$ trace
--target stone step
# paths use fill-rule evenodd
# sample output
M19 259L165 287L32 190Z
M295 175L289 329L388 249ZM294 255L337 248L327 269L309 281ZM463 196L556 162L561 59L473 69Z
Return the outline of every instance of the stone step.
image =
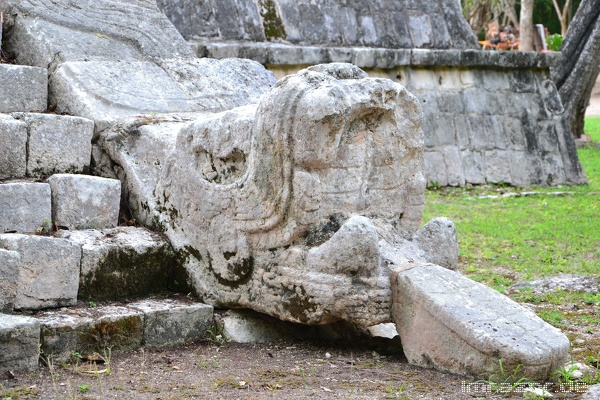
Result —
M62 115L18 112L10 114L0 114L0 144L8 150L9 157L0 159L0 179L14 178L47 176L56 173L81 173L89 170L91 157L94 122L85 118Z
M71 308L58 311L43 311L30 316L0 314L0 371L11 370L11 371L37 368L39 355L57 362L68 362L76 354L84 356L96 353L100 355L136 349L142 346L157 348L176 346L202 338L213 324L213 307L205 304L192 302L184 298L168 298L166 299L148 299L126 304Z
M19 111L36 112L41 112L46 111L48 102L48 73L46 68L35 67L20 65L0 64L0 113L7 113Z
M517 370L528 378L543 381L551 378L551 374L563 365L568 356L570 345L568 338L557 329L546 323L529 310L489 287L473 281L456 272L431 264L414 264L398 271L391 281L394 299L393 316L401 338L405 355L410 363L424 367L439 369L461 374L488 377L502 368L509 374Z
M128 227L118 227L109 229L76 231L61 230L50 236L15 234L0 234L0 308L0 312L10 312L22 310L37 310L77 305L77 300L91 301L118 300L155 294L168 288L175 264L175 255L169 243L160 235L144 228Z

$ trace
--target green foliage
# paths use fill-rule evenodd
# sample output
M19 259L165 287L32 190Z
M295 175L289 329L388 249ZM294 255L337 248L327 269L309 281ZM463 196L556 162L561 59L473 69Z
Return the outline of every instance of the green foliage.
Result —
M563 36L559 34L552 34L546 38L546 42L550 51L560 51L560 49L564 40Z
M425 222L435 217L444 216L453 220L457 228L459 243L459 259L463 272L474 280L485 283L502 292L516 281L532 280L565 273L570 273L588 276L600 276L600 231L597 224L597 217L600 212L600 150L596 145L579 150L580 160L590 184L572 187L530 188L525 189L490 187L446 188L427 191L424 218ZM586 130L594 140L600 139L600 119L586 119ZM514 197L483 198L484 195L500 195L511 192ZM536 191L538 195L518 196L522 191ZM566 194L562 195L551 194L558 191Z

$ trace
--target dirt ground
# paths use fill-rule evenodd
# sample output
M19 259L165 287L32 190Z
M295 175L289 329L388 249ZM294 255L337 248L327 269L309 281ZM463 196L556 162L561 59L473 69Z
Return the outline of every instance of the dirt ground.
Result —
M302 341L277 342L266 344L249 344L227 343L218 336L207 334L205 339L176 348L163 350L142 349L120 354L105 353L97 356L95 361L86 360L87 355L74 355L73 362L64 365L43 357L38 369L28 372L0 373L0 399L144 399L401 399L452 400L475 399L523 399L523 395L519 390L510 393L509 372L498 376L500 382L507 382L502 386L493 386L486 377L481 381L469 377L440 372L409 365L398 347L395 353L382 350L373 344L357 343ZM566 320L563 331L573 343L572 355L575 361L585 361L589 364L592 358L600 358L600 326L596 324L568 324ZM525 305L534 309L552 307L566 313L582 313L600 322L600 311L594 304L587 306L566 304L559 306L540 303ZM537 385L547 385L557 399L577 399L586 388L583 384L560 387L557 382L530 382Z
M107 364L92 364L84 362L73 365L53 365L41 367L37 371L4 376L0 383L0 398L5 399L203 399L421 399L433 400L482 399L523 399L523 393L503 394L490 394L492 387L484 382L476 383L473 379L410 366L400 356L382 355L364 347L298 342L252 345L230 343L222 344L206 341L164 351L139 350L110 357ZM577 398L577 394L565 393L563 398Z

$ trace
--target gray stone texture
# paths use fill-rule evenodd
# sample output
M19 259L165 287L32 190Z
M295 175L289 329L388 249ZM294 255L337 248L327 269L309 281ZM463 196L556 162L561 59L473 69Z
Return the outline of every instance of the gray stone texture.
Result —
M27 176L47 176L56 173L80 173L89 167L91 155L91 142L94 129L93 121L83 118L50 114L16 113L12 117L23 122L28 126Z
M100 229L117 227L118 223L121 194L121 184L120 180L91 176L67 174L55 174L48 179L52 194L52 220L55 226L71 229Z
M579 292L598 293L600 289L600 284L597 278L593 277L580 276L572 274L563 274L557 276L526 282L517 283L511 286L511 289L524 289L529 288L533 294L537 295L555 291L560 291L564 290L574 292Z
M22 182L13 182L0 184L0 233L10 232L23 233L36 233L40 229L45 229L47 230L51 228L51 192L50 185L44 183Z
M257 107L243 107L202 117L194 121L138 125L130 121L121 126L136 126L129 132L121 127L100 134L98 146L114 164L114 171L127 185L129 206L144 223L162 227L175 249L181 252L191 285L204 301L215 306L248 308L286 320L308 324L325 324L343 320L365 327L389 321L390 294L388 274L394 265L412 260L425 261L425 251L410 240L420 226L423 201L421 110L415 98L391 81L366 77L364 72L348 64L316 66L280 81L274 90L263 97ZM161 149L145 156L145 149Z
M135 2L104 0L84 0L75 7L67 0L56 1L50 4L40 0L7 1L10 14L14 16L7 45L21 64L46 66L51 65L49 101L59 112L93 119L97 133L123 117L142 113L146 115L163 112L185 112L222 109L253 103L274 83L273 75L255 61L236 59L220 60L196 58L190 47L151 0Z
M360 46L390 48L419 48L454 49L477 48L476 39L462 15L460 6L456 1L426 2L417 3L400 0L369 2L349 2L342 0L327 1L283 0L254 1L250 0L207 0L197 4L181 0L158 0L158 5L186 39L204 38L214 41L227 41L238 40L258 42L283 40L293 44L356 47Z
M453 222L447 218L440 217L430 221L420 229L413 235L413 240L419 247L423 249L426 255L425 257L428 262L453 270L456 270L458 266L458 242L456 228Z
M0 313L9 313L13 311L17 291L19 274L20 256L18 252L0 249Z
M14 315L0 314L0 372L26 370L33 369L38 366L39 352L40 328L40 324L38 320L34 318Z
M42 112L47 109L48 95L48 77L46 68L33 67L22 65L0 64L0 113L23 112Z
M80 246L82 251L78 299L86 301L118 300L158 293L167 288L175 264L175 255L169 243L160 235L143 228L127 227L118 227L112 229L75 231L59 230L56 235Z
M79 264L81 257L81 250L78 246L66 240L57 238L16 234L1 234L0 239L0 248L16 252L19 254L17 290L14 305L14 310L32 310L75 305L77 300L77 292L79 284Z
M0 179L25 177L26 173L27 151L27 144L28 134L26 124L13 118L8 115L4 115L0 114Z
M77 352L83 355L90 355L94 353L105 355L110 351L115 353L127 351L139 348L143 344L144 328L144 314L138 310L123 306L104 306L84 309L76 309L71 314L59 311L47 311L38 315L41 327L41 348L45 354L50 355L59 362L65 362L71 359L73 352Z
M213 327L213 307L205 304L195 303L188 303L167 299L163 300L146 300L129 304L129 307L142 311L144 314L144 329L143 344L148 347L159 348L176 346L197 340L206 336L208 329Z
M562 366L569 354L570 340L557 329L544 322L532 312L488 287L470 280L457 273L432 264L418 265L412 264L400 269L392 280L394 300L393 315L401 337L404 353L411 364L458 373L467 373L474 376L488 377L497 370L500 360L505 371L512 371L520 364L525 377L542 381L549 379L554 371Z

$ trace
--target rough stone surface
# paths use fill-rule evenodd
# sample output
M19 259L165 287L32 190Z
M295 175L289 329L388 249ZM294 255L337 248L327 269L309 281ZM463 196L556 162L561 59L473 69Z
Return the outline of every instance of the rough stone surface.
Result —
M119 180L90 176L66 174L55 174L48 179L52 193L52 220L55 226L71 229L95 229L112 228L117 226L118 222L121 193L121 184Z
M365 73L347 63L314 67L283 80L261 100L255 113L250 109L235 109L179 126L175 143L166 159L162 159L159 180L145 162L140 166L128 156L138 145L149 149L157 134L141 127L118 141L114 131L101 134L99 144L114 162L123 180L132 191L130 205L136 215L146 216L144 223L161 225L175 248L185 255L184 263L195 291L206 302L215 306L248 308L295 322L318 324L347 320L365 327L389 321L390 298L388 273L391 265L409 258L424 261L422 251L410 241L421 221L424 186L421 149L420 108L413 97L401 87L388 80L366 78ZM171 126L163 129L171 136L176 128Z
M145 346L158 348L181 345L196 340L205 336L208 329L213 326L213 307L205 304L192 304L166 299L161 301L153 300L147 300L129 304L129 307L142 311L144 314L144 330L143 343Z
M19 182L0 184L0 233L10 232L25 233L36 233L38 229L50 229L51 225L51 194L50 185L42 183Z
M14 306L14 310L31 310L75 305L77 300L77 292L79 284L79 264L81 257L81 250L78 246L64 239L16 234L1 234L0 239L0 248L17 252L20 256L17 290Z
M47 110L48 92L48 80L46 68L40 68L21 65L0 64L0 113L23 112L41 112Z
M56 233L57 237L65 238L81 247L82 251L80 280L78 298L87 301L117 300L157 293L167 288L175 260L175 255L169 243L161 235L142 228L128 227L120 227L112 229L76 231L60 230Z
M597 400L600 396L600 384L596 384L589 387L586 392L582 395L580 399L583 400Z
M18 121L7 115L0 114L0 148L3 149L0 158L0 179L24 177L26 175L27 147L27 126L22 122Z
M89 167L91 155L91 142L95 124L90 120L76 117L48 114L16 113L12 116L26 123L28 129L27 176L51 175L55 173L80 173Z
M387 339L393 339L399 336L397 330L395 323L385 323L383 324L379 324L368 328L368 332L374 337L386 338Z
M477 41L470 28L464 19L458 2L450 0L435 2L409 2L402 0L390 0L383 2L350 2L343 0L328 1L324 0L272 0L268 1L236 0L229 1L209 0L197 4L181 0L158 0L158 5L186 39L199 38L208 38L214 41L242 40L247 41L285 41L297 44L344 46L361 46L391 48L477 48Z
M470 280L457 273L432 264L425 264L399 270L393 281L394 302L393 315L401 337L405 355L410 363L429 368L436 368L458 373L467 373L474 376L488 376L497 369L500 358L505 371L511 371L522 364L524 375L535 380L545 380L550 378L552 373L563 365L568 356L570 341L559 330L546 323L530 311L490 288Z
M96 132L105 129L122 117L139 114L149 115L164 112L184 112L225 109L256 102L260 96L274 84L273 75L255 61L236 59L220 60L196 58L189 46L151 0L133 3L122 0L84 0L73 7L69 0L60 0L50 3L41 0L7 1L12 26L7 45L21 64L51 66L49 102L56 107L57 112L94 119Z
M458 242L456 230L454 223L449 218L437 218L430 221L413 235L413 241L424 250L428 262L453 270L457 269L458 263Z
M69 361L74 351L84 355L89 355L96 352L104 356L109 350L116 353L136 349L142 345L144 330L144 316L141 311L121 306L105 306L85 309L78 309L72 313L68 313L56 311L48 311L37 315L41 325L41 337L42 349L45 354L52 355L55 360L62 362Z
M523 289L530 288L533 294L541 294L558 290L564 290L576 292L581 292L598 293L600 286L598 279L594 277L588 277L569 274L564 274L562 275L556 276L528 282L523 282L517 283L511 286L511 289Z
M0 249L0 313L9 313L13 311L17 291L19 272L20 256L17 252Z
M14 315L0 314L0 372L24 370L36 368L38 364L39 352L40 328L39 321L34 318Z

